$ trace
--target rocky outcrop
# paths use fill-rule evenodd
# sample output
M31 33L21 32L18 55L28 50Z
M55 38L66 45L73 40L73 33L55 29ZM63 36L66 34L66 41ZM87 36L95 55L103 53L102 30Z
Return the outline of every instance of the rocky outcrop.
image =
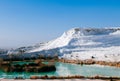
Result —
M17 64L8 64L4 66L3 65L4 68L2 69L6 72L43 72L56 71L56 69L55 65L51 64L44 64L40 61L38 60L32 63L24 64L23 65Z

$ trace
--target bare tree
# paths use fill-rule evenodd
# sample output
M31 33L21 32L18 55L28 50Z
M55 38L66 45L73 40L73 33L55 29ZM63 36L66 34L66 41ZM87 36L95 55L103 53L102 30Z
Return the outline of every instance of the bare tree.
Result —
M22 59L24 62L24 55L23 55L25 51L25 50L20 49L19 52L20 55L22 55Z
M45 58L44 54L40 54L39 57L41 59Z

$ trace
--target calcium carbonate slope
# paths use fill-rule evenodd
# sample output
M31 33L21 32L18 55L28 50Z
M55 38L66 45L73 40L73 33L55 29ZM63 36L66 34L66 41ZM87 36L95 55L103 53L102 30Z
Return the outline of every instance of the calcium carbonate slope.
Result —
M62 36L57 38L57 39L50 41L46 43L41 43L34 46L29 47L29 49L27 48L26 47L27 51L25 52L29 53L40 52L44 50L46 51L49 50L53 50L58 52L60 56L58 57L62 58L60 57L67 59L74 59L79 60L77 59L83 60L88 59L94 59L92 58L93 56L95 61L96 60L113 61L120 61L120 28L71 28L73 29L66 31L68 32L64 32Z

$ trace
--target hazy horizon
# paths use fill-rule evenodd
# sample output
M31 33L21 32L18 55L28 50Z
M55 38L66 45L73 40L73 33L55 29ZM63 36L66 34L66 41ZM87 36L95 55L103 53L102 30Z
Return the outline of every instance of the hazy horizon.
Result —
M56 38L61 35L62 35L63 32L68 30L74 27L119 27L120 25L120 5L120 1L116 0L28 0L0 0L0 48L14 48L22 46L26 46L33 45L40 42L45 42Z

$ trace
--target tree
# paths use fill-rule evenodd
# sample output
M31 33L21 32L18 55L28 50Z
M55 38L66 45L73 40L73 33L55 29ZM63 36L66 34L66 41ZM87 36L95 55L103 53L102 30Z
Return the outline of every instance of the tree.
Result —
M0 60L0 68L2 64L3 63L3 59L1 57Z
M12 63L13 54L11 53L8 55L10 60L9 62Z
M21 49L19 51L20 56L21 54L23 59L22 59L24 62L24 57L23 52L24 54L25 50Z
M58 54L56 54L58 53L54 54L53 58L56 59L58 59Z
M41 59L45 58L44 54L40 54L39 57Z

